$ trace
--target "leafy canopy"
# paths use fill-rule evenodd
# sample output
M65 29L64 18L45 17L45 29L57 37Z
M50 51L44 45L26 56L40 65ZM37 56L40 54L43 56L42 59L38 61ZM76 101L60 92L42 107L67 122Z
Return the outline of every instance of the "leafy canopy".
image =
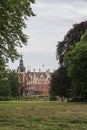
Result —
M53 95L62 97L65 96L63 97L68 97L69 95L69 89L71 82L69 76L67 75L67 71L65 67L61 67L53 73L52 78L50 84L50 95L52 96Z
M78 24L73 25L73 26L68 32L65 36L63 41L58 42L57 48L56 55L57 60L59 60L60 65L64 65L64 63L63 59L64 55L70 48L70 46L74 47L76 43L80 41L81 36L84 34L87 29L87 21L83 21L85 22L82 22Z
M4 97L6 101L8 96L9 98L14 97L12 98L17 97L19 96L18 91L19 85L20 87L19 78L17 72L14 70L6 70L4 76L0 82L0 100L4 100Z
M23 43L25 46L27 41L27 37L23 32L23 28L27 27L26 26L25 21L26 18L27 20L27 17L34 16L34 14L31 8L31 4L34 3L34 0L1 0L0 3L0 56L4 56L4 59L7 59L8 61L9 57L12 61L16 59L18 56L19 55L17 51L17 47L22 47Z
M64 60L67 65L68 71L68 73L72 80L73 92L75 95L76 96L81 96L79 97L84 98L86 97L87 99L87 31L81 38L80 42L76 43L75 47L69 51L65 54Z

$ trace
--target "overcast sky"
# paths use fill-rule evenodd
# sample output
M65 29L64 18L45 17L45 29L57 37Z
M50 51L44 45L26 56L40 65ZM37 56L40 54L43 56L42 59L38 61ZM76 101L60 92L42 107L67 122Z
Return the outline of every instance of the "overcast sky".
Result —
M26 44L29 44L18 51L23 54L24 65L28 70L32 70L35 68L38 72L39 68L43 70L50 69L51 71L58 68L58 64L56 60L56 49L57 41L61 41L72 26L74 24L87 20L87 0L36 0L36 4L32 5L33 10L36 15L35 17L31 17L27 22L27 27L25 31L24 32L28 35L29 35L28 43ZM17 68L19 64L19 60L18 60L13 63L9 63L9 67L15 69ZM44 63L44 69L42 66Z

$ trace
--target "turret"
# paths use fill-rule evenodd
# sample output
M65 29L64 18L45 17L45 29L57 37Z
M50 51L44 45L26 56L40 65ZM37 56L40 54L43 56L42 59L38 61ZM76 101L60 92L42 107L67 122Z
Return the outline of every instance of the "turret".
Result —
M19 72L25 72L25 68L23 62L22 56L23 57L22 55L21 55L19 63L19 66L17 70Z

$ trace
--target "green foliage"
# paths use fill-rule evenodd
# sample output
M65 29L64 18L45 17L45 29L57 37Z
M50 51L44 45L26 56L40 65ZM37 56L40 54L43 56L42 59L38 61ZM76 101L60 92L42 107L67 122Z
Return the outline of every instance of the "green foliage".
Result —
M53 73L50 85L50 92L51 98L54 98L55 100L55 96L57 96L64 97L62 96L67 97L69 96L69 94L70 82L71 84L70 80L69 76L68 78L67 72L65 67L61 67Z
M4 76L0 82L0 100L8 100L8 97L10 99L11 97L15 98L13 97L18 97L18 88L20 85L18 78L18 76L17 72L13 71L15 70L10 71L12 70L9 70L5 71L5 78Z
M0 96L0 101L10 101L11 99L8 95L7 97L5 96Z
M7 71L5 67L5 62L3 58L1 56L0 59L0 98L1 96L4 100L4 97L6 97L10 96L10 91L11 93L10 88L7 76ZM0 99L1 101L1 97Z
M57 46L57 52L56 56L58 61L59 59L59 63L61 67L66 67L66 68L68 71L68 76L71 78L72 86L71 86L69 94L72 96L75 97L86 100L87 98L87 31L86 33L87 27L87 21L83 21L85 22L82 22L78 24L73 25L73 26L68 32L65 36L63 41L59 42ZM72 95L71 94L72 92Z
M83 21L85 22L82 22L78 24L74 24L73 26L67 33L64 37L63 41L58 42L56 54L56 57L59 62L59 64L63 66L64 64L65 66L64 60L63 62L63 58L65 54L70 48L70 46L74 47L76 43L80 41L81 36L86 32L87 28L87 21Z
M44 100L49 100L49 95L47 94L41 94L37 95L33 95L25 96L21 99L28 101L34 101L42 100L46 101Z
M82 98L87 99L87 31L81 38L80 42L76 43L75 47L69 51L65 54L64 60L68 68L68 73L72 80L72 91L74 95L79 97Z
M11 97L18 97L19 96L18 89L20 85L18 75L16 71L14 70L11 71L10 69L8 72L8 79L11 91Z
M31 16L34 16L34 12L33 14L31 7L31 3L34 3L34 0L25 0L27 1L23 0L4 0L0 1L0 21L1 19L0 24L0 54L3 55L6 60L9 58L13 61L14 60L18 57L19 53L18 55L17 49L18 47L22 47L23 44L26 44L27 40L27 36L23 33L23 28L25 28L26 27L25 20L26 19Z
M34 16L34 14L31 7L31 4L35 2L34 0L1 0L0 3L0 87L4 89L4 88L7 85L3 85L3 80L6 78L6 65L9 59L12 61L16 60L19 56L19 54L17 50L19 48L23 46L24 45L26 45L27 39L28 37L24 34L23 29L27 27L26 26L25 20L27 20L29 16ZM12 88L14 91L15 92L16 90ZM14 86L13 84L12 86ZM1 86L5 86L3 87ZM13 95L12 93L11 95ZM15 80L16 82L16 79Z
M50 92L50 95L49 100L52 101L56 101L57 100L56 96L57 95Z
M5 64L3 59L1 57L0 60L0 81L1 83L6 74L5 73Z
M0 96L5 97L10 97L11 91L9 83L7 79L3 79L3 80L0 84Z

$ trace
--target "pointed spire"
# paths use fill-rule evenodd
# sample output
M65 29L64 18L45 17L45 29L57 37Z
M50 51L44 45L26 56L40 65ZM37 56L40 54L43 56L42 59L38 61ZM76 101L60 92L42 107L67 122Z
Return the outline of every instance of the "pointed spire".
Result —
M20 59L21 57L19 65L23 66L23 58L22 60L23 54L22 56L21 54Z
M20 71L21 72L25 72L25 68L23 62L23 58L22 60L23 55L20 55L19 67L18 67Z

